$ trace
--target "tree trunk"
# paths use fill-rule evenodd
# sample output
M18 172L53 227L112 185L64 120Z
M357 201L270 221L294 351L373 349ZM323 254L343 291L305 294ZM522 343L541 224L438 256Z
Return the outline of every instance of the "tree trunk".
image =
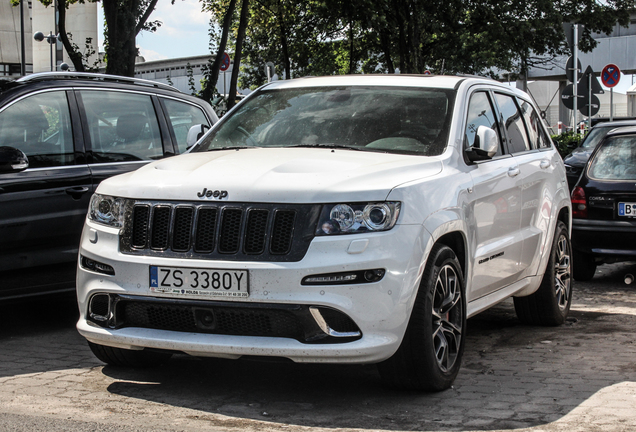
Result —
M222 58L226 48L228 37L236 3L236 0L231 0L224 17L222 35L220 43L206 83L201 94L202 99L210 102L213 96L218 80Z
M157 0L151 0L145 10L140 10L140 0L130 0L123 2L116 0L103 0L104 14L106 25L106 38L105 49L107 66L105 73L109 74L133 77L135 68L135 59L138 54L138 50L136 46L136 36L144 27L146 22L156 5Z
M73 47L70 42L67 35L65 23L67 3L66 0L58 0L58 19L59 37L74 67L76 72L85 72L82 54Z
M232 71L230 87L227 105L228 110L232 108L236 103L237 87L238 77L242 53L242 47L244 39L248 20L249 6L249 0L242 0L240 20L239 28L236 43L236 49Z
M284 63L285 73L285 79L291 79L291 64L289 54L288 44L287 39L287 30L284 19L284 15L282 9L282 5L280 1L278 1L278 10L277 12L281 37L281 45Z

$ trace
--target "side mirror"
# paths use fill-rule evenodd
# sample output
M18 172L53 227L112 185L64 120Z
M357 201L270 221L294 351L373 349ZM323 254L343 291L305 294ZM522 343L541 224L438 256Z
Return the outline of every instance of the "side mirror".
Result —
M475 139L474 145L466 150L466 154L469 160L472 162L490 159L495 156L499 147L499 140L496 132L492 129L482 125L478 127Z
M208 125L202 124L196 124L190 128L187 134L186 141L187 149L191 148L201 137L205 134L206 130L210 128Z
M28 168L29 166L28 158L24 152L16 148L5 146L0 147L0 173L6 173L19 172L24 170Z

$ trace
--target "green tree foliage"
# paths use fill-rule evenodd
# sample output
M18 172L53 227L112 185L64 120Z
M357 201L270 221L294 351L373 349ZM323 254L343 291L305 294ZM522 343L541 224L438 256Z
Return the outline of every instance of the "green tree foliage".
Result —
M470 0L253 0L250 4L249 22L243 44L243 71L241 86L254 88L266 82L264 63L273 62L280 77L286 79L300 76L357 73L422 73L428 70L434 73L494 74L493 70L506 70L515 75L524 75L529 67L548 67L553 58L568 51L563 24L576 23L583 25L580 50L588 51L594 48L593 32L609 33L615 24L628 25L630 12L636 5L634 0ZM234 49L238 18L234 13L229 29L228 50ZM227 7L218 6L213 20L221 22ZM227 4L228 0L202 0L212 4Z

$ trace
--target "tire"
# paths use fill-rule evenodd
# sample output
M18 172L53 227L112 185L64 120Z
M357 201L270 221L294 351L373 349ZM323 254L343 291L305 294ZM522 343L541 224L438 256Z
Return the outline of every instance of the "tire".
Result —
M460 264L453 250L444 245L435 245L431 251L402 343L394 355L377 366L384 382L390 386L405 389L429 391L441 391L451 387L459 371L465 343L466 313L466 306L463 275Z
M593 279L597 266L593 256L585 253L579 252L575 250L573 253L573 276L575 280L580 281L589 281Z
M572 250L567 228L563 222L558 221L547 266L539 289L531 295L524 297L514 297L514 305L517 316L523 323L531 325L556 326L564 323L571 306L573 282L571 275L571 254Z
M131 350L105 346L88 342L90 348L94 355L101 361L109 365L119 367L140 368L157 366L165 362L171 357L172 353L150 351L146 350Z

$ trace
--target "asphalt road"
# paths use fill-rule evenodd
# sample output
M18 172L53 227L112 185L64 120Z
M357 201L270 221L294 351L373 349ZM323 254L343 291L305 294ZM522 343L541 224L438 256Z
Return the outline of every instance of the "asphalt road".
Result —
M0 431L318 431L351 430L414 431L481 431L504 430L558 431L630 431L636 429L636 346L633 339L636 326L636 283L625 285L624 274L636 274L636 263L600 266L592 283L576 283L572 310L567 325L551 328L524 326L516 319L512 303L508 301L469 320L467 342L462 369L452 389L435 394L394 391L383 387L374 366L304 365L243 360L199 359L180 354L159 368L137 371L104 366L94 357L74 327L78 312L72 298L0 306Z

